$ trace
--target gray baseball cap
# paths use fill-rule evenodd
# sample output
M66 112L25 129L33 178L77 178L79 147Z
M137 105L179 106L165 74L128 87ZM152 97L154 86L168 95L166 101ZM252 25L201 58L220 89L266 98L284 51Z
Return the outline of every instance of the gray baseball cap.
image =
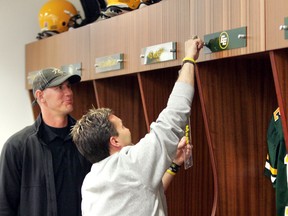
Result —
M67 80L72 84L75 83L80 82L81 78L82 77L76 74L73 74L65 72L57 68L48 68L42 70L37 73L33 81L32 88L33 86L33 94L35 97L35 93L37 90L41 90L42 91L47 88L57 86L61 84ZM34 103L37 101L35 100L33 103Z

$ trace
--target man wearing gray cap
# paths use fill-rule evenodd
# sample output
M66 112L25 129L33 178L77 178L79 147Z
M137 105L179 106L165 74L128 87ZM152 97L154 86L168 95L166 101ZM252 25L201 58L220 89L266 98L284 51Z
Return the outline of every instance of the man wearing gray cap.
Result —
M33 82L33 92L35 99L34 103L39 105L41 112L34 124L23 129L10 137L5 144L2 151L0 159L0 216L81 216L81 187L83 179L90 169L91 165L78 151L71 139L70 132L71 127L75 124L75 120L69 115L73 110L73 93L70 85L78 82L82 79L79 75L66 73L56 68L49 68L38 72Z

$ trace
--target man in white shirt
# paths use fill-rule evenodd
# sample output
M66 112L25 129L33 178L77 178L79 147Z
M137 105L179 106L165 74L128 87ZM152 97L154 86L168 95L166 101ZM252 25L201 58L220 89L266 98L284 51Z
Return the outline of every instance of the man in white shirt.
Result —
M203 45L203 41L196 37L185 42L185 55L182 68L177 81L171 93L166 107L160 114L156 121L152 123L150 132L135 145L131 145L131 135L130 130L123 125L122 120L118 117L108 108L92 109L77 122L72 131L73 140L81 154L93 164L90 172L85 178L82 187L82 212L83 216L101 215L110 216L122 216L162 216L167 215L167 206L162 182L162 178L165 172L175 157L179 140L183 137L184 133L190 114L192 101L194 93L194 72L195 62ZM172 167L172 173L175 171Z

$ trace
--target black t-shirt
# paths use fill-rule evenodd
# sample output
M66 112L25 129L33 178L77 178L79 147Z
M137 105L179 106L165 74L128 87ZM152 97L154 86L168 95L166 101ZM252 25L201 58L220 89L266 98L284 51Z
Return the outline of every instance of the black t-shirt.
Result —
M55 187L57 199L58 216L81 216L81 187L83 180L83 175L79 175L79 172L81 172L81 167L78 150L72 141L70 134L70 125L64 128L54 128L47 125L43 121L42 134L42 139L50 148L53 160L53 164Z

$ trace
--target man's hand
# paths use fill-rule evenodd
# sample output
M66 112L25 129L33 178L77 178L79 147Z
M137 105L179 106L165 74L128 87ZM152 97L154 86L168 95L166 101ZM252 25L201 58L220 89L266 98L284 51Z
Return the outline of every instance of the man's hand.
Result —
M204 44L204 43L201 39L197 37L196 39L194 36L194 39L190 39L185 42L185 58L187 58L192 59L194 63L198 59L200 50L203 48ZM189 84L193 86L194 88L194 64L187 63L184 63L182 67L178 79L178 81L184 82Z
M204 43L201 39L196 36L191 39L186 41L185 44L185 57L189 57L195 60L196 61L198 59L200 50L203 48L204 44Z
M186 151L186 153L190 153L192 149L192 146L189 144L187 145L185 136L179 141L178 146L176 156L174 160L172 161L176 164L180 166L183 164L184 160L184 152L183 154L184 148ZM165 192L173 179L175 175L172 175L167 172L165 172L162 179L163 187ZM185 149L186 147L187 149Z
M180 166L183 164L184 160L184 153L183 153L185 149L185 152L188 156L191 150L192 150L192 146L189 144L187 145L185 136L183 137L182 138L178 144L177 152L175 157L173 161L175 163Z

